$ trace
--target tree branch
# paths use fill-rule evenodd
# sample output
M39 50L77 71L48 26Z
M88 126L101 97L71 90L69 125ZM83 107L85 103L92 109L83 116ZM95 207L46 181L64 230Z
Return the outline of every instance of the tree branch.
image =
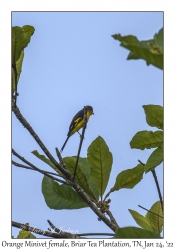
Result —
M109 209L105 209L107 210L105 211L108 215L109 216L112 223L116 224L119 229L119 226L116 221L111 212Z
M21 164L18 163L12 160L12 164L15 166L27 169L35 171L39 171L35 169L34 169L31 167ZM56 173L55 173L47 171L41 170L45 175L45 173L48 174L55 175L56 176L60 176Z
M76 183L68 169L61 166L58 163L50 153L46 147L42 142L38 136L35 132L30 125L22 115L19 110L17 106L15 108L13 103L12 108L12 109L17 118L29 132L41 148L50 160L59 170L61 172L65 175L66 179L70 181L72 186L80 196L88 205L96 214L109 228L115 232L118 228L118 226L110 221L91 201L89 197L85 194L84 190Z
M13 155L14 155L24 162L31 167L22 166L24 165L20 164L19 164L13 161L12 160L13 165L20 167L26 168L28 169L37 171L54 180L64 184L68 184L66 182L62 180L52 176L47 172L40 169L35 166L26 160L25 159L25 158L21 156L16 152L14 152L16 151L12 149L12 151ZM54 174L58 176L60 175L56 174ZM50 173L53 174L55 173Z
M153 212L145 208L140 205L138 205L139 207L149 212L150 213L151 213L161 218L163 218L163 216L160 216L160 215Z
M160 203L161 203L162 211L163 213L163 201L161 193L160 188L157 177L155 170L156 169L152 169L151 171L153 175L156 185L159 197ZM143 163L139 160L138 160L144 167L146 165Z
M81 236L87 236L102 235L109 236L113 236L116 234L108 233L83 233L79 234L77 234L75 235L80 237ZM49 220L46 221L48 222L50 226L55 232L60 233L60 231L63 231L54 226L52 222Z
M14 103L13 101L12 103L12 110L16 116L17 118L29 132L41 148L47 156L51 161L58 169L60 171L64 174L66 178L70 179L71 178L72 180L72 176L68 169L66 169L60 166L56 160L54 158L46 147L42 142L38 136L30 125L22 115L20 112L20 111L17 106L15 108Z
M154 168L153 170L151 170L152 173L155 181L158 193L161 205L162 209L162 213L163 211L163 201L161 193L160 188L157 177L155 170Z
M91 233L73 234L69 233L65 231L59 229L54 226L53 223L50 222L50 220L47 220L50 226L54 231L55 232L47 231L33 227L27 225L12 221L12 226L18 228L22 230L29 231L29 232L37 234L46 236L48 237L66 239L81 239L85 238L88 239L85 237L81 237L84 236L94 236L98 235L107 236L112 236L112 237L116 234L106 233Z
M65 232L64 232L60 230L60 231L61 232L57 233L52 232L39 229L34 227L28 226L27 225L12 221L12 226L15 227L19 228L23 230L32 232L37 234L42 235L49 237L56 238L62 238L60 239L67 238L79 238L78 236Z

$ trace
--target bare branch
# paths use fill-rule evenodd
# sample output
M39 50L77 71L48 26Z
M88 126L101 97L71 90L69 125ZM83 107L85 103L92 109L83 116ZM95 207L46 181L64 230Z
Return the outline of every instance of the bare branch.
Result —
M69 238L76 239L81 239L85 238L88 239L85 237L81 237L84 236L98 236L96 235L105 236L112 236L112 237L116 234L108 233L91 233L73 234L69 233L65 231L59 229L54 226L53 223L49 222L51 221L49 219L48 222L50 226L54 231L55 232L47 231L40 229L16 222L12 221L12 226L18 228L22 230L29 231L32 233L38 234L39 235L43 235L49 237L55 238L59 238L64 239L64 238L71 239Z
M163 216L160 216L160 215L153 212L145 208L140 205L138 205L139 207L149 212L150 213L151 213L161 218L163 218Z
M160 188L157 177L155 169L151 170L152 173L155 181L158 193L161 205L162 209L162 213L163 211L163 201L161 193Z
M109 216L112 223L116 224L116 225L119 229L119 226L116 221L109 209L106 209L105 211L108 215Z
M34 227L28 226L27 225L12 221L12 226L15 227L19 228L23 230L32 232L37 234L42 235L49 237L56 238L62 238L60 239L67 238L78 238L72 234L66 232L62 232L58 233L47 231L40 229Z
M103 235L108 236L113 236L116 234L108 233L82 233L80 234L76 234L77 238L79 238L81 236L90 236L101 235L105 236ZM61 230L54 226L52 222L49 220L46 221L48 222L50 226L55 232L59 233L63 230Z
M78 234L72 234L65 231L59 229L53 225L54 224L50 222L52 221L48 220L47 221L52 229L57 233L62 234L63 234L65 238L80 238L80 237L76 235Z
M62 167L66 168L66 166L63 160L60 152L57 147L55 148L57 156L62 166Z
M38 136L30 125L22 115L20 112L20 111L17 106L15 107L13 101L12 109L17 118L29 132L41 148L47 156L55 166L56 168L57 166L58 170L62 172L68 179L72 178L72 176L68 169L66 169L60 166L56 160L54 158L46 147L42 142Z
M18 167L19 167L27 169L35 171L39 171L38 170L31 168L33 167L26 166L22 164L20 164L12 160L12 164ZM56 173L55 173L47 171L41 170L43 173L48 174L55 175L56 176L60 176Z
M111 233L83 233L81 234L76 234L79 236L94 236L98 235L105 236L113 236L114 238L115 234Z
M151 171L153 175L156 185L159 197L162 209L162 213L163 211L163 201L161 193L160 188L157 177L155 169L152 169ZM144 167L146 165L143 163L139 160L138 160Z
M47 171L44 171L38 168L26 160L25 159L25 158L21 156L16 152L14 151L16 150L12 149L12 153L17 157L31 167L27 167L29 169L31 169L37 171L54 180L64 184L69 184L64 181L55 177L54 177L46 172ZM17 163L13 161L11 162L15 165L18 165L19 168L19 165L22 165ZM26 169L26 165L25 167Z

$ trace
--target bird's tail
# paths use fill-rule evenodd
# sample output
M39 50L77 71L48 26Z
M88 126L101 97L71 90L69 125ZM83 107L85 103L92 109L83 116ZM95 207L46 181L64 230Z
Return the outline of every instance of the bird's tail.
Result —
M62 152L70 136L67 136L67 138L63 145L61 149L61 153Z

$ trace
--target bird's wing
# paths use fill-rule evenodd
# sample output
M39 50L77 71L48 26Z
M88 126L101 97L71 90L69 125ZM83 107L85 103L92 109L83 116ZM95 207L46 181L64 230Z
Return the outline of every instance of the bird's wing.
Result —
M83 120L84 116L84 109L83 109L79 111L73 118L71 123L69 127L69 131L67 135L67 136L71 135L72 130Z

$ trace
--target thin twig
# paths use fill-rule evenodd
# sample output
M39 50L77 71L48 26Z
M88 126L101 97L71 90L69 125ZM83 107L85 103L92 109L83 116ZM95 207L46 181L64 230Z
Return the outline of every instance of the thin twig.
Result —
M29 162L23 157L21 156L16 152L14 151L16 150L12 149L13 156L14 155L17 157L25 163L31 167L31 169L32 169L41 173L45 175L54 180L64 184L69 184L64 181L55 177L54 177L46 172L46 171L40 169L35 166ZM17 166L17 163L13 161L12 162L13 164ZM23 166L19 166L20 165L22 164L18 164L18 166L19 167L21 167ZM25 167L26 169L26 166Z
M151 213L161 218L162 218L164 217L151 211L145 208L140 205L138 205L139 207L149 212L150 213Z
M161 193L160 188L157 177L155 169L152 169L151 171L153 175L156 185L159 197L160 203L161 203L162 211L163 213L163 201ZM138 160L144 167L146 165L143 163L139 160Z
M27 169L35 171L38 171L38 170L28 166L18 163L12 160L12 164L18 167ZM54 175L59 177L63 177L61 176L56 173L51 172L49 171L45 171L40 169L41 171L40 172L44 174L44 175L49 174ZM65 183L64 181L63 183Z
M106 197L102 200L105 201L106 201L107 197L110 195L111 191L110 191L104 196Z
M78 152L75 165L74 170L73 178L75 178L77 168L80 154L81 149L84 137L86 127L87 123L87 108L88 107L84 106L84 122L82 130L82 135L80 137L80 142L78 150Z
M79 234L73 234L82 238L81 236L91 236L101 235L105 236L103 235L108 236L113 236L116 234L110 233L83 233ZM56 232L59 233L63 231L62 229L59 229L56 227L55 226L50 220L47 220L47 221L52 229ZM64 232L66 232L65 230Z
M50 160L60 172L61 171L68 179L72 176L68 169L66 169L60 166L56 160L54 158L46 147L42 142L38 136L30 125L22 115L20 112L20 111L16 105L16 109L13 104L12 107L12 109L17 118L29 132L41 148Z
M72 234L65 231L61 229L59 229L53 225L53 223L49 220L47 220L47 221L52 229L57 233L62 234L63 234L65 238L80 238L80 237L76 235L78 234Z
M108 215L109 216L112 223L116 224L119 229L119 226L116 221L109 209L106 209L105 211Z
M94 236L98 235L105 236L113 236L116 234L110 233L83 233L81 234L77 234L77 236Z
M139 159L138 161L141 165L145 166L144 162L143 164Z
M60 162L62 167L66 168L66 166L63 160L60 152L57 147L55 148L57 156Z
M162 213L163 211L163 201L161 193L160 188L157 177L155 169L152 169L151 171L153 175L156 185L159 197L162 209Z

